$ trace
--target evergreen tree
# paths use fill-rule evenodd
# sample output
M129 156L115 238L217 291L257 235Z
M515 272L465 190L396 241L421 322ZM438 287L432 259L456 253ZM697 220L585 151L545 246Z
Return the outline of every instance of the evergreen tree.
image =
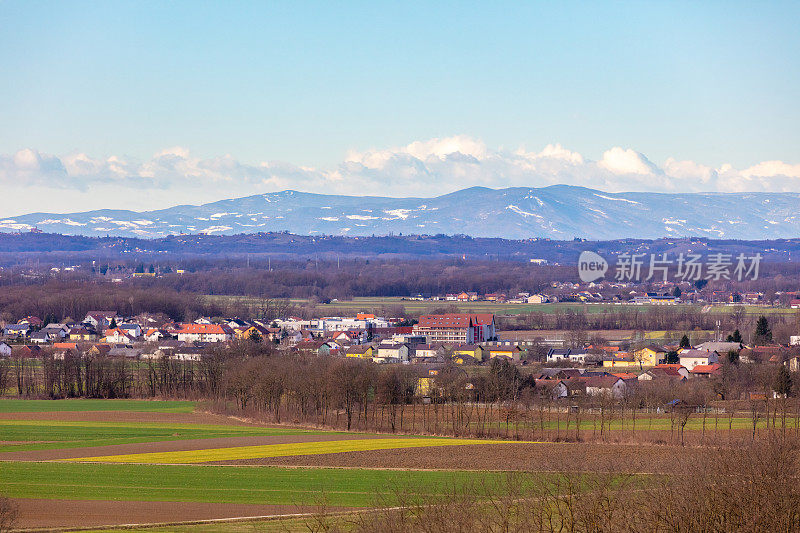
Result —
M733 332L734 333L727 336L727 342L731 342L742 343L742 339L740 331L737 329Z
M772 342L772 332L769 326L769 323L766 317L762 315L759 318L757 322L753 341L755 345L756 344L764 344Z
M110 323L109 325L109 329L113 329L117 328L117 323L115 318L112 318Z
M773 388L778 395L788 397L792 393L793 381L791 375L785 366L781 365L776 376Z
M688 335L684 334L680 341L680 348L690 348L691 346L690 341L688 337Z
M249 340L256 344L260 344L263 340L261 335L258 330L254 329L250 332L249 336Z
M727 355L727 359L729 363L736 365L738 364L739 360L739 352L735 350L730 350Z
M677 364L680 362L679 355L676 351L671 351L667 353L666 358L666 363L669 364Z
M679 298L682 296L682 292L680 288L681 287L676 286L673 291L673 293L672 293L675 298Z

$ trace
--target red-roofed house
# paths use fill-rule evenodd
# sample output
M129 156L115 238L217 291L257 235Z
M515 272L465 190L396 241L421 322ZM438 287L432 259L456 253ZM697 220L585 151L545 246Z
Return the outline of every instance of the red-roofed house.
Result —
M202 324L192 323L190 324L185 324L177 333L178 340L184 342L227 342L232 340L233 332L231 328L225 324Z
M459 314L425 315L421 316L418 323L413 328L413 334L418 335L425 335L428 342L438 342L464 344L472 344L486 341L495 338L496 334L494 314L484 313L486 314Z
M694 367L691 371L691 375L698 377L704 377L709 378L721 374L722 370L722 365L718 363L706 365L698 365Z
M683 381L687 379L689 375L689 372L687 368L679 364L660 364L638 376L638 381L650 381L658 379L669 379L677 381Z
M103 335L102 342L116 344L118 343L123 344L127 344L133 342L135 339L126 331L119 328L112 329L105 330Z

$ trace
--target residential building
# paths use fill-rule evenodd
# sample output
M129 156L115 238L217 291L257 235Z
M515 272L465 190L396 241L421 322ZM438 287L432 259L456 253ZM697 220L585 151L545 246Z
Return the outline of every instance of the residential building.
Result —
M437 356L439 352L438 348L430 344L418 344L414 346L414 357L419 358L433 358Z
M685 367L690 371L699 365L710 365L719 362L719 357L716 351L709 351L693 349L691 350L686 350L679 354L680 364Z
M488 349L478 345L470 344L460 345L453 348L452 355L454 359L462 358L462 362L464 357L473 359L476 361L482 361L488 358Z
M650 345L633 352L635 361L642 366L655 366L662 363L666 360L667 351L662 347L654 345Z
M102 342L113 344L128 344L133 343L135 339L126 331L119 328L115 328L113 329L109 329L104 331L103 335Z
M29 324L25 323L21 323L19 324L11 324L7 325L4 329L4 333L5 337L21 339L25 338L29 335L30 329Z
M551 349L548 351L547 358L547 362L549 363L567 360L580 364L584 364L588 355L587 351L584 349Z
M355 346L351 346L346 350L345 355L346 357L355 358L360 358L369 359L373 357L374 350L371 345L357 345Z
M74 327L70 329L68 334L68 338L73 341L95 341L97 337L96 333L93 332L84 327Z
M424 315L420 317L419 322L413 328L413 334L426 336L428 342L436 342L466 344L472 344L494 339L496 336L495 319L493 314L444 314L442 315Z
M593 396L606 395L618 399L622 398L627 394L629 387L627 381L612 375L595 376L584 379L586 387L586 395Z
M409 360L409 347L405 344L396 344L380 343L377 348L377 352L373 357L374 360L378 360L378 362L387 362L394 361L405 362Z
M220 325L216 324L205 324L193 323L191 324L184 324L183 328L178 331L177 336L178 340L184 342L227 342L232 340L233 333L230 327L225 324Z
M709 378L722 374L722 365L718 363L715 363L710 365L697 365L690 371L692 376Z
M519 346L493 346L484 349L488 352L488 358L492 359L497 357L506 358L515 362L519 361L521 356L522 350Z
M83 321L84 323L88 324L97 331L101 331L108 328L113 320L116 320L117 316L117 311L89 311Z

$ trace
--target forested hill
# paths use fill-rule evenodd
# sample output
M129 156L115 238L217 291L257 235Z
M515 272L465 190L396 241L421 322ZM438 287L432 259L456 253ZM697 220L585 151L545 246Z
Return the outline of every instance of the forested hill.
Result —
M0 233L0 254L31 258L38 255L55 254L86 258L125 257L144 254L169 255L241 256L288 258L297 257L334 259L338 257L427 258L460 257L467 259L527 261L539 258L551 263L574 264L581 251L590 250L610 256L620 253L677 253L684 252L705 254L718 252L729 253L761 253L767 261L783 262L800 260L800 239L760 241L713 240L700 238L647 240L631 239L600 241L533 239L517 240L438 235L377 236L373 237L308 236L285 233L263 233L231 235L191 235L171 236L158 239L71 236L45 233Z

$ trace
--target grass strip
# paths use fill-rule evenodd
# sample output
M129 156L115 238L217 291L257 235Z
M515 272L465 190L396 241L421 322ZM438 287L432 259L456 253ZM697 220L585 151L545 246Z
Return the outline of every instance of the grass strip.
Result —
M0 492L14 498L30 498L86 500L215 502L293 505L313 505L323 503L334 506L369 507L377 503L378 495L384 495L391 500L391 490L398 487L410 487L418 494L439 494L464 483L480 483L491 486L504 480L503 474L494 472L424 471L396 471L361 469L298 468L136 464L0 462Z
M156 412L165 413L189 413L194 411L196 403L192 401L129 400L125 399L78 399L44 400L0 399L0 413L39 412L65 412L108 411Z
M312 434L321 434L319 431L285 428L275 428L251 426L199 424L176 424L149 422L133 423L81 421L22 420L0 420L0 452L74 448L79 447L180 440L250 436L266 436Z

